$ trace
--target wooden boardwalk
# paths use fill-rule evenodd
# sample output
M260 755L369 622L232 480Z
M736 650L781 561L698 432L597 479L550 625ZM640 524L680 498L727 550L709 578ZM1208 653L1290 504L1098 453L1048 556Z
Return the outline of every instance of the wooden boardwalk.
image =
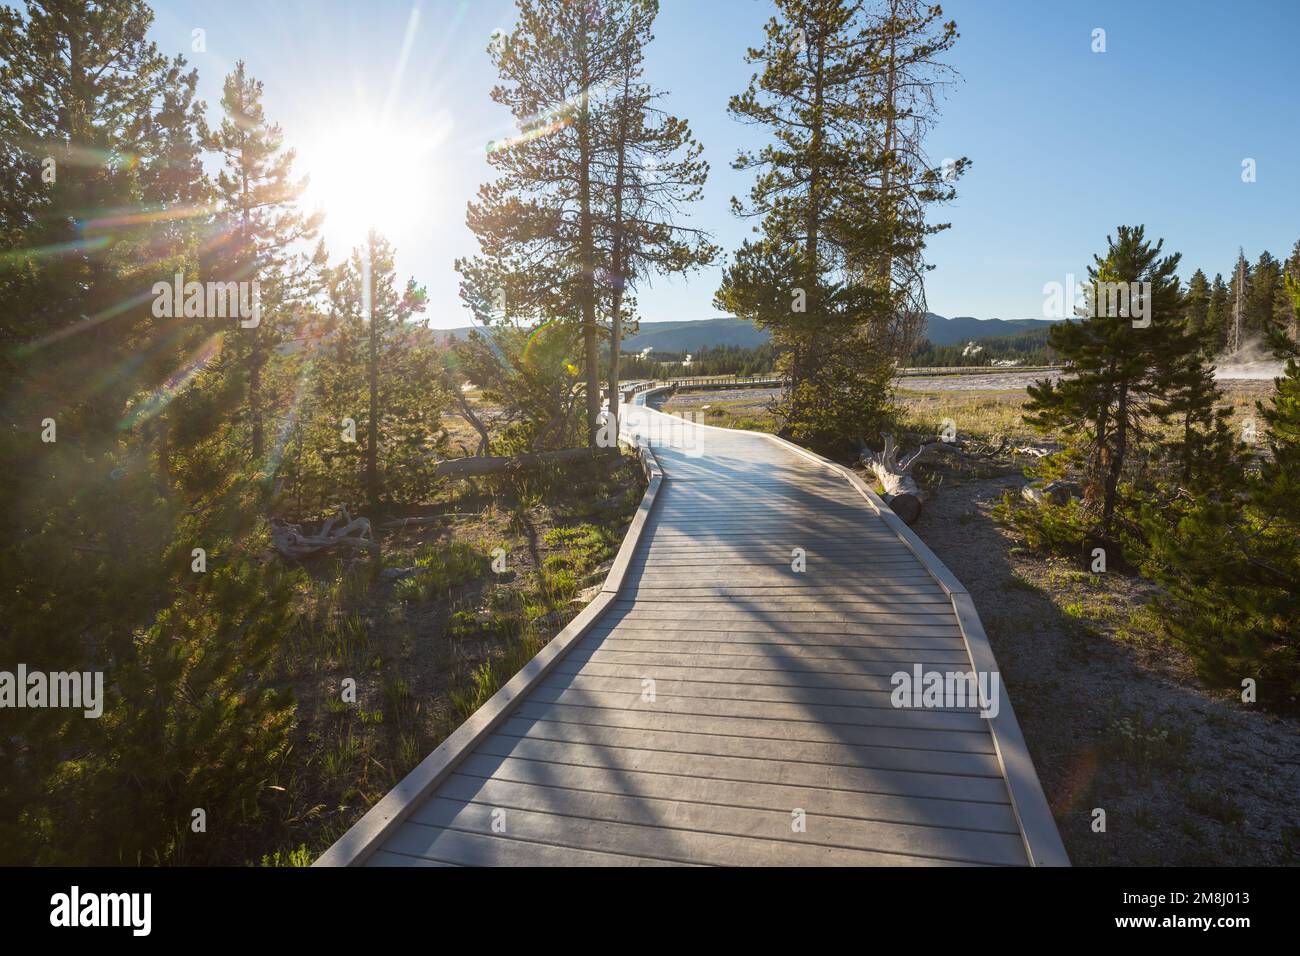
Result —
M696 426L641 407L625 409L625 428L649 440L654 481L604 594L522 674L321 858L319 865L1059 865L1068 863L1003 689L993 719L980 716L979 707L897 708L891 702L891 676L897 672L997 670L969 596L910 531L842 470L768 436Z

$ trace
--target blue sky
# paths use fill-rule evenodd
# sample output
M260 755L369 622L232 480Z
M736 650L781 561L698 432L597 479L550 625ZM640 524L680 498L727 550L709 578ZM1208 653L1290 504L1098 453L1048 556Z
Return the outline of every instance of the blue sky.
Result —
M1239 245L1253 259L1264 248L1284 257L1300 235L1300 138L1296 94L1300 87L1300 2L1269 0L1243 8L1207 0L1050 2L1023 0L951 0L942 4L963 35L949 58L963 77L949 92L929 149L934 159L968 155L974 168L959 184L959 198L935 217L953 226L931 242L928 303L938 314L1010 318L1042 316L1043 284L1081 274L1117 224L1141 223L1184 256L1184 270L1229 271ZM185 52L200 72L200 90L216 120L222 77L240 57L266 85L266 111L303 150L302 172L335 163L348 129L387 103L400 122L438 137L429 153L364 172L418 177L425 188L388 223L378 223L398 247L400 270L429 286L431 324L440 328L468 324L457 296L453 259L476 251L464 221L464 205L491 172L482 156L485 142L512 133L508 114L487 95L495 79L485 48L492 30L514 24L511 0L204 0L158 0L152 34L166 52ZM712 165L712 176L692 223L711 230L724 249L734 249L751 228L729 214L729 197L746 192L751 178L728 168L737 148L759 135L727 118L726 100L749 81L743 50L760 42L770 0L662 0L655 41L647 51L647 77L667 93L664 106L689 120ZM716 268L687 281L659 279L639 293L644 321L708 318L719 276ZM358 238L346 223L331 223L325 234L335 259ZM414 7L419 15L403 70L397 69ZM1242 183L1242 160L1255 159L1258 181ZM1106 53L1091 52L1095 28L1106 30ZM206 52L190 52L195 28L205 30Z

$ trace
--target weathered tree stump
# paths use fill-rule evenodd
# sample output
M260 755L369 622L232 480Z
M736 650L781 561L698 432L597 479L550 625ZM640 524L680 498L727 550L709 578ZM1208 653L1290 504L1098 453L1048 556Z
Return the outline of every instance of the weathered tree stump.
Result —
M922 491L911 472L912 468L935 443L923 445L915 452L900 462L897 457L898 449L891 434L886 433L884 448L879 454L865 447L861 453L861 460L873 473L883 489L883 497L893 510L906 524L911 525L918 519L922 511L924 496Z

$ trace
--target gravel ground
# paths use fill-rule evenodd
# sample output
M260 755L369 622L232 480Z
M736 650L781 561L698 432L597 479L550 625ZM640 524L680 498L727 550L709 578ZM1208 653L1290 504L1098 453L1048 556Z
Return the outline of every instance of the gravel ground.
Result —
M985 374L960 374L929 376L903 376L895 379L896 387L913 391L988 391L1025 389L1029 385L1043 379L1057 380L1060 376L1059 371L1039 371L1033 372L992 370Z
M1208 691L1199 684L1182 652L1154 637L1146 611L1154 586L1116 573L1091 576L1069 561L1024 553L994 521L992 510L1006 489L1019 489L1024 479L1011 476L945 481L916 525L916 531L969 589L977 605L1071 859L1078 865L1300 864L1300 725L1250 709L1233 696ZM1094 809L1105 810L1106 832L1093 832Z

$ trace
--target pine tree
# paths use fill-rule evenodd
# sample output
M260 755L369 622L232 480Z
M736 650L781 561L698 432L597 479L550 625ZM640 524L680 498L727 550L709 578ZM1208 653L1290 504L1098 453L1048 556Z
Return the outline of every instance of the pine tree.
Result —
M281 634L290 594L259 559L266 533L236 469L223 468L220 388L204 319L155 318L152 285L175 270L198 278L210 187L199 163L203 128L194 75L179 57L168 60L146 38L152 14L134 0L44 0L0 15L0 120L7 149L22 149L22 189L4 191L3 352L7 426L0 440L0 462L11 479L0 559L6 611L24 626L0 632L0 659L37 663L44 670L103 671L109 696L99 722L62 710L28 712L6 732L0 752L0 847L7 862L103 863L176 860L192 807L206 804L224 816L249 810L284 724L285 702L268 695L266 646ZM192 569L194 548L210 553L210 578ZM39 424L46 416L57 423L57 440L42 444Z
M1278 330L1295 341L1300 342L1300 309L1296 305L1295 289L1300 286L1300 240L1297 240L1290 255L1283 266L1282 287L1279 293L1275 326Z
M1239 255L1228 284L1228 305L1225 320L1225 351L1233 352L1245 346L1250 336L1250 330L1248 326L1248 310L1245 304L1249 299L1251 284L1251 267L1244 254L1244 250L1239 250Z
M1232 410L1216 380L1214 367L1207 361L1203 347L1204 338L1186 319L1185 344L1157 357L1159 389L1151 402L1152 415L1171 426L1173 436L1160 442L1161 456L1175 467L1175 481L1171 483L1171 491L1221 491L1238 484L1241 467L1241 451L1231 431Z
M928 269L923 257L927 237L947 229L949 224L926 223L925 214L929 206L955 197L953 185L970 166L968 158L947 161L943 169L935 170L925 151L925 138L937 118L936 92L957 73L940 59L955 45L958 36L955 21L944 21L941 7L926 0L884 0L881 10L868 16L870 38L879 52L879 64L871 81L879 112L879 143L884 160L876 190L865 193L862 220L872 219L885 247L876 270L891 311L875 317L879 337L883 337L892 356L906 358L924 331L927 309L923 278Z
M1207 309L1207 353L1212 356L1221 354L1226 346L1232 311L1232 301L1230 291L1221 274L1216 274L1210 293Z
M1190 279L1184 297L1184 315L1188 332L1205 340L1207 354L1213 354L1209 347L1211 290L1208 279L1203 271L1198 269Z
M1300 370L1296 343L1290 344L1287 365L1269 406L1257 403L1268 430L1268 454L1258 470L1236 488L1202 493L1174 525L1161 516L1149 516L1145 524L1152 536L1150 570L1168 592L1156 606L1169 631L1191 651L1204 678L1240 694L1247 680L1257 681L1259 702L1274 709L1300 709ZM1292 308L1300 314L1300 286L1291 288Z
M381 481L381 464L397 478L400 451L410 451L413 441L421 453L431 435L393 434L402 424L421 417L418 403L412 403L410 393L403 394L403 386L418 385L417 376L435 366L436 356L415 354L410 321L425 309L427 292L411 279L399 290L396 280L393 247L374 230L369 231L365 249L354 252L351 269L362 282L362 309L366 327L366 493L371 509L378 511L385 482ZM430 393L428 404L433 417L427 426L430 434L437 431L436 389ZM431 482L432 461L426 471Z
M180 518L164 558L170 595L147 628L109 644L114 665L104 717L90 728L89 747L61 764L53 779L82 790L75 802L55 804L67 817L52 819L54 832L78 832L78 839L60 840L43 849L48 861L127 864L242 863L234 833L256 820L278 757L284 753L295 712L292 694L272 680L284 636L291 629L293 588L301 587L300 572L289 572L262 559L271 542L267 523L256 515L263 495L259 486L235 471L207 498L190 501L188 513ZM203 541L210 568L203 574L192 571L192 544ZM226 840L193 833L193 809L202 808L209 833L227 831Z
M1260 256L1251 272L1246 299L1246 328L1250 334L1265 341L1278 327L1279 303L1285 299L1285 293L1281 265L1266 249Z
M139 149L147 131L167 129L179 140L187 135L186 120L158 113L156 103L184 101L188 90L170 86L179 73L146 37L152 16L141 2L86 3L75 0L50 0L0 12L0 140L17 165L1 191L5 249L0 264L0 377L5 425L0 463L9 480L0 526L5 543L0 568L9 613L24 627L1 632L0 657L78 669L109 634L137 623L140 603L159 593L155 564L168 530L147 443L123 427L133 397L155 386L154 370L177 356L176 329L157 325L149 310L151 256L181 257L189 240L152 242L159 207L146 217L131 215L150 188L159 204L173 197L156 185L167 164L155 148ZM203 176L192 169L175 173L176 192L203 190ZM28 763L39 786L41 761L58 756L57 748L39 748ZM44 421L52 422L54 442L41 441Z
M1171 426L1173 436L1161 442L1161 456L1175 466L1175 480L1168 489L1174 493L1183 489L1222 489L1233 486L1240 477L1240 453L1229 426L1232 413L1215 378L1215 370L1208 360L1214 354L1209 326L1209 314L1212 294L1205 274L1198 269L1193 275L1184 294L1181 317L1182 333L1193 347L1178 348L1158 356L1160 391L1150 407L1154 415Z
M642 81L644 54L658 10L658 0L628 0L619 12L622 29L615 93L603 117L611 127L601 131L600 141L610 143L609 156L597 164L594 180L597 190L597 243L607 267L601 300L610 318L610 371L608 397L610 413L616 421L619 401L619 360L624 323L635 320L635 304L631 297L640 281L655 274L684 274L712 262L718 251L703 231L683 226L676 221L686 206L700 199L709 169L687 123L656 108L655 101L663 96Z
M578 368L570 361L579 331L569 324L556 323L530 328L499 321L474 331L467 339L457 342L451 353L457 377L478 386L485 401L501 409L495 421L494 451L511 453L557 450L573 446L583 420L578 402L582 399Z
M263 88L240 60L224 82L222 104L224 119L208 144L224 164L217 178L221 230L228 239L210 270L222 280L259 283L261 315L259 324L231 333L228 346L235 367L246 376L247 414L251 460L257 468L265 467L265 424L267 411L262 378L272 350L287 334L294 306L309 300L319 287L319 269L325 261L324 247L318 245L310 258L295 250L317 238L321 215L305 215L296 207L306 184L293 179L294 150L285 148L281 127L266 120L262 105Z
M887 408L892 365L900 347L899 317L909 315L923 268L919 259L925 236L941 227L924 224L925 206L953 195L941 172L927 167L920 149L926 117L920 105L930 88L926 73L956 37L953 24L937 25L938 9L895 2L882 19L868 16L864 4L813 0L780 0L777 17L767 23L765 47L749 51L748 61L763 64L748 90L732 98L729 109L735 118L769 128L777 142L738 157L734 168L759 171L748 205L732 200L737 214L761 218L762 238L744 243L725 273L717 305L769 329L782 353L781 369L790 380L782 410L789 434L829 448L877 431ZM965 166L964 159L948 172L955 178ZM909 282L896 281L899 271L910 273Z
M1030 387L1025 421L1045 430L1058 429L1078 447L1086 462L1085 505L1101 536L1109 539L1115 529L1115 512L1120 499L1120 483L1131 457L1152 444L1152 424L1160 414L1170 368L1183 366L1185 357L1198 348L1198 341L1184 333L1181 296L1176 275L1179 255L1162 256L1163 239L1153 245L1146 240L1144 227L1119 226L1115 237L1108 237L1108 250L1089 267L1091 314L1079 321L1061 323L1051 328L1050 341L1064 363L1065 373L1058 381L1044 380ZM1111 292L1130 292L1126 309L1123 295L1112 297Z
M7 9L0 23L0 62L4 80L0 94L0 138L17 161L12 186L6 182L3 229L8 251L0 271L0 295L7 306L0 321L1 369L10 385L42 393L45 412L70 427L81 420L97 429L114 425L124 397L138 384L132 376L103 375L104 367L130 362L151 324L148 305L149 278L139 272L139 256L147 240L147 223L119 213L140 203L142 168L137 162L151 124L153 103L167 92L168 62L146 36L152 16L140 0L118 0L93 4L80 0L31 0L22 14Z
M597 223L600 192L598 165L609 160L610 108L604 90L616 89L624 61L623 0L596 0L577 4L562 0L518 0L518 25L489 50L502 82L492 90L492 100L509 108L520 127L520 136L489 145L488 161L501 176L480 188L478 200L469 204L467 222L479 240L481 256L456 262L462 277L462 296L478 316L487 315L532 325L557 320L577 325L581 333L588 444L594 447L598 441L600 401L598 273L609 264L601 261Z

